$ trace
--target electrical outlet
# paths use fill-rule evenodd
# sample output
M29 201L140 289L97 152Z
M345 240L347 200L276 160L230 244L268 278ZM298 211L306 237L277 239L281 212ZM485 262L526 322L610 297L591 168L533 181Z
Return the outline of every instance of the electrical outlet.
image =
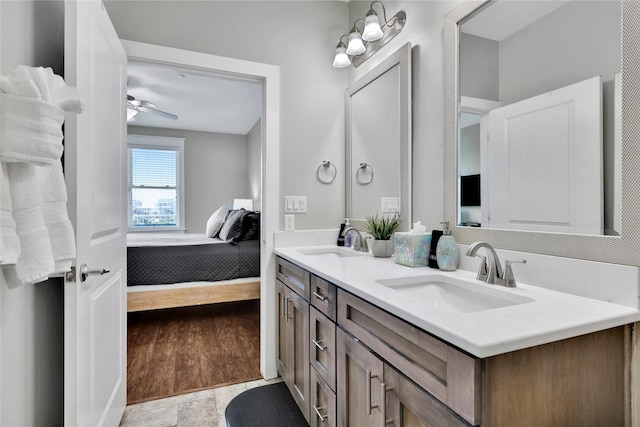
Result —
M291 214L286 214L285 216L284 214L285 224L285 228L284 226L285 231L295 231L295 215Z

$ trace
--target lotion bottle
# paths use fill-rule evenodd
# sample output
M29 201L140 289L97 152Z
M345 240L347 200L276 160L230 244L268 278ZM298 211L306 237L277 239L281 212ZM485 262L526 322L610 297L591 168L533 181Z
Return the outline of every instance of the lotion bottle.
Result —
M451 234L449 227L449 222L445 221L440 223L443 224L443 234L438 241L436 249L436 256L439 269L445 271L453 271L457 268L459 257L458 249L456 240Z
M344 237L344 247L351 248L353 244L352 239L350 232L348 232ZM346 218L344 230L345 228L345 230L350 227L349 218Z

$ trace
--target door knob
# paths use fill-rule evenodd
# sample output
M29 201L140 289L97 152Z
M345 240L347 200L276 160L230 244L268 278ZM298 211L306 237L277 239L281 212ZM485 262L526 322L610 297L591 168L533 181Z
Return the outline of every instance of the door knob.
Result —
M90 270L88 266L87 265L83 263L80 267L80 280L81 282L85 282L90 275L103 275L110 272L110 270L108 269L104 269Z

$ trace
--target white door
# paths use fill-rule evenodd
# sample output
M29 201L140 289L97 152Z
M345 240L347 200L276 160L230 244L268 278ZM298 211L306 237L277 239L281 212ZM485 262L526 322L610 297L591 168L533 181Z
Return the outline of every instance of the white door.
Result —
M482 179L485 183L482 197L483 227L543 231L603 234L603 173L602 150L602 84L599 76L493 110L489 114L489 139L483 151Z
M83 282L78 271L76 280L65 282L65 426L115 426L119 424L126 402L126 197L125 193L126 159L126 131L125 106L127 58L101 1L67 1L65 5L65 79L68 85L78 87L85 112L75 116L67 116L65 128L65 170L69 200L69 212L76 234L77 247L76 270L84 263L92 270L109 269L106 274L92 274Z

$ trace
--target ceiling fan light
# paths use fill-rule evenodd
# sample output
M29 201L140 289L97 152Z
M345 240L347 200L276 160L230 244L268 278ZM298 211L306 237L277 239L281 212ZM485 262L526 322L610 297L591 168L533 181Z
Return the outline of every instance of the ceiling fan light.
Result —
M383 32L380 25L378 17L375 11L370 10L365 19L365 23L364 30L362 35L362 39L366 41L374 41L378 40L383 37Z
M366 51L366 47L364 45L361 35L358 30L354 28L354 30L350 33L348 45L346 51L347 55L356 56L361 54Z
M130 108L127 108L127 122L131 122L135 120L135 117L138 113L138 111L134 109Z
M337 46L335 53L334 61L333 62L333 66L337 68L343 68L347 67L351 64L351 60L346 52L346 48L342 42Z

